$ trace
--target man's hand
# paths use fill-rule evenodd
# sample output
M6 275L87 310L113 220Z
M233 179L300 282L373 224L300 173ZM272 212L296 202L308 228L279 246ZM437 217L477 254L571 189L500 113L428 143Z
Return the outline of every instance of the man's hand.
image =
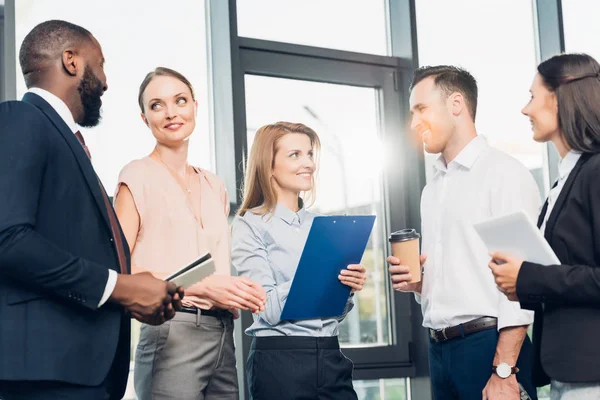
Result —
M176 293L173 297L173 301L172 303L175 310L178 311L181 309L182 305L182 299L183 299L185 295L185 291L183 287L184 286L178 286L176 289Z
M133 317L142 322L153 325L159 325L172 318L181 307L181 301L184 295L184 290L180 287L176 287L175 284L158 279L148 272L141 273L130 275L119 274L117 278L117 282L111 295L109 301L120 304L131 313Z
M422 286L423 276L420 282L413 283L409 283L412 278L411 274L409 272L409 267L407 266L400 265L400 260L393 256L389 256L387 259L388 264L390 264L389 270L391 277L393 289L403 292L413 292L420 295L422 290ZM420 255L420 263L422 267L425 262L428 255Z
M188 288L187 295L193 295L211 300L218 308L227 310L236 309L249 310L254 313L263 312L266 300L266 293L260 284L246 277L232 276L213 274L204 279L200 282Z
M516 377L514 374L504 380L494 373L493 373L487 383L482 393L482 400L520 400L520 392Z
M521 326L511 326L500 329L495 354L492 365L498 365L505 363L511 366L515 366L517 362L522 345L527 333L527 325ZM482 392L482 400L489 400L504 399L509 400L520 400L520 390L515 374L511 374L508 378L503 379L493 372L486 386Z

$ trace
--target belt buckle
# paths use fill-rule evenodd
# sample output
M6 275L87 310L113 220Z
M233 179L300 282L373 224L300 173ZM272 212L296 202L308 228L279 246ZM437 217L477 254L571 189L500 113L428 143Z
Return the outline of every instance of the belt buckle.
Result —
M448 339L447 335L446 334L446 328L442 328L441 331L441 332L443 336L445 341L449 340Z
M437 338L435 332L435 330L430 328L429 330L430 338L435 341L437 342Z

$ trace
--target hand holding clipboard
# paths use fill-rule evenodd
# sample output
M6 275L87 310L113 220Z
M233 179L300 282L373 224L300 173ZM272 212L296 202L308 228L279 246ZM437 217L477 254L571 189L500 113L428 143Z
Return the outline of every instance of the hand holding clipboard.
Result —
M375 221L375 216L318 216L314 219L285 304L281 316L282 320L308 319L334 317L342 315L352 288L341 283L337 276L349 265L360 263Z

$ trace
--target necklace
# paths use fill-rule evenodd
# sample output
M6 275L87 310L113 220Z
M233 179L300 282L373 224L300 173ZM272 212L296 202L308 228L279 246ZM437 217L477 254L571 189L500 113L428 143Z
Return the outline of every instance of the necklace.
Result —
M163 164L174 178L175 178L178 183L187 194L189 195L193 194L190 188L190 183L189 164L186 163L185 177L185 181L181 178L179 174L163 161L161 156L159 152L155 150L154 152L158 158L161 164Z

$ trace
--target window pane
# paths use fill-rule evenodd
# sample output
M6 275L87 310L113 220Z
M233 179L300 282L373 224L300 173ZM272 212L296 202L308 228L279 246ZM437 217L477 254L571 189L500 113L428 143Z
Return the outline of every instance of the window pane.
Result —
M246 37L365 53L383 55L387 55L387 21L386 0L269 0L238 0L237 4L238 36Z
M193 84L198 102L197 127L190 141L189 154L190 164L213 169L212 139L209 134L206 28L204 2L195 0L178 1L176 14L165 14L165 3L161 0L146 0L142 8L137 2L110 0L95 2L75 0L54 0L50 2L37 0L17 0L16 5L16 48L19 48L26 34L38 23L51 19L62 19L82 26L90 31L101 43L106 61L105 70L107 76L109 89L103 97L103 119L98 127L82 131L92 155L95 169L110 195L114 191L119 173L123 166L134 159L144 157L152 151L155 141L151 133L142 121L137 100L139 86L147 73L158 66L165 66L183 73ZM132 328L132 361L139 336L139 324L134 321ZM17 91L19 98L27 91L18 65ZM131 378L125 399L135 398Z
M586 53L600 61L600 48L598 45L598 38L600 34L600 28L598 21L600 17L600 3L594 0L570 0L562 2L563 18L566 51L571 52L581 52Z
M103 97L102 120L98 127L81 130L91 151L94 167L108 191L112 195L121 168L133 159L144 157L152 151L155 141L151 133L142 121L137 99L139 86L147 73L159 65L172 68L184 74L193 84L198 102L197 126L190 142L189 157L190 163L209 169L213 168L210 133L208 123L207 52L204 2L193 0L179 1L176 14L165 14L165 3L160 0L145 0L143 8L136 2L109 0L94 2L74 0L54 0L50 2L35 0L18 0L16 4L16 45L18 50L26 34L38 23L51 19L62 19L82 26L90 31L100 42L106 60L105 69L109 89ZM17 92L19 99L27 89L17 64Z
M402 378L400 379L386 379L372 380L354 381L353 383L359 399L364 400L405 400L408 398L406 385L407 379Z
M529 89L536 71L536 56L532 2L520 0L493 0L482 2L467 0L416 0L416 8L418 35L419 61L421 65L450 64L462 66L472 73L479 83L479 94L476 124L478 133L486 137L491 145L507 152L522 162L531 170L543 194L544 146L533 141L529 120L519 112L529 100ZM428 175L431 171L431 162L436 156L428 155ZM450 35L454 40L447 40Z
M301 122L316 130L320 137L322 145L317 186L317 199L311 211L324 214L376 214L377 219L362 261L369 274L367 282L363 290L355 296L355 307L340 327L340 341L345 345L383 345L389 343L389 322L386 295L384 255L386 246L385 237L386 216L382 199L381 154L379 135L377 93L375 89L275 78L246 75L246 105L248 136L248 143L250 147L255 133L260 126L278 121Z

